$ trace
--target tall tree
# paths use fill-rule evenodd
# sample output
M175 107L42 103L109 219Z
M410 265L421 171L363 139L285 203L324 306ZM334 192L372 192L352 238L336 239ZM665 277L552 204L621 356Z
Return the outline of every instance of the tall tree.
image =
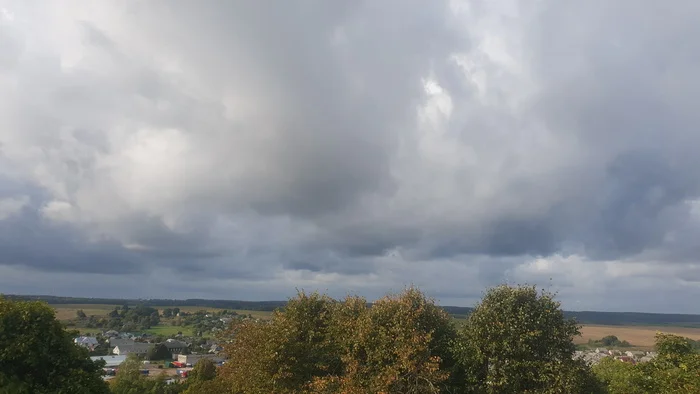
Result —
M8 301L0 297L0 393L78 393L109 393L108 388L101 378L102 372L101 365L91 361L86 349L76 346L73 342L71 333L67 332L55 316L54 310L43 302Z
M368 308L365 299L357 297L348 297L336 313L333 337L339 341L344 368L337 388L340 392L360 393L369 392L404 393L424 393L455 392L449 377L454 364L450 347L456 336L456 330L449 316L416 288L408 288L402 293L384 297Z
M587 366L581 361L572 359L575 348L573 337L580 335L580 328L574 320L565 318L559 302L554 299L554 295L545 291L540 292L534 287L523 286L513 287L503 285L490 289L469 317L464 327L464 337L467 342L465 349L469 349L474 354L464 357L477 364L468 367L477 375L471 378L477 383L476 391L491 393L518 392L556 393L563 392L576 393L592 391L596 381Z
M148 350L147 356L148 360L160 360L171 359L172 355L168 348L162 343L158 343L160 344L155 345Z

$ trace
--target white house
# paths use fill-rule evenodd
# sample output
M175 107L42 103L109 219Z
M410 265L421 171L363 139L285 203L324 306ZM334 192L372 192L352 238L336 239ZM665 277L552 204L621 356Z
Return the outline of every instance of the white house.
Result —
M139 355L145 355L148 351L152 345L145 343L134 343L132 344L128 344L116 346L113 350L113 353L117 355L127 355L133 353Z

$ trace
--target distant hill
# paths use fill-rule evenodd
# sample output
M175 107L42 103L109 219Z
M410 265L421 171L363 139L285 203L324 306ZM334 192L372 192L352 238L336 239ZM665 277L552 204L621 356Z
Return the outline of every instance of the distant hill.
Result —
M251 301L227 300L187 299L183 300L171 299L123 299L101 298L62 297L45 295L4 295L7 299L20 300L37 300L44 301L50 304L93 304L125 305L168 306L172 307L179 306L230 309L258 311L273 311L286 306L286 301ZM619 325L673 326L685 327L700 327L700 315L623 312L571 311L564 311L567 317L575 318L580 324ZM442 306L445 311L457 318L466 318L474 308L467 307Z

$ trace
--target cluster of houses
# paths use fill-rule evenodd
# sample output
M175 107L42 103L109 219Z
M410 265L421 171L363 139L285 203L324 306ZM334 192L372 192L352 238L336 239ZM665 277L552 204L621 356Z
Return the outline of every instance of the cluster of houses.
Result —
M642 362L647 362L652 360L656 357L657 353L652 351L647 351L631 350L627 351L615 350L609 350L605 348L597 348L594 350L576 351L573 357L582 359L590 365L598 364L602 359L610 357L620 361L634 364Z
M105 372L113 371L126 360L129 354L134 354L141 357L145 356L155 344L143 342L142 337L127 333L120 333L112 330L102 333L107 341L109 349L109 355L105 356L95 356L90 358L94 361L97 360L105 360ZM224 362L224 358L219 355L222 347L215 343L208 344L210 352L201 354L184 354L189 347L189 344L179 339L170 338L161 343L167 347L167 349L172 354L173 366L184 367L192 367L198 362L203 359L210 359L215 363L220 365ZM86 348L92 351L100 344L96 337L82 336L74 339L75 344Z

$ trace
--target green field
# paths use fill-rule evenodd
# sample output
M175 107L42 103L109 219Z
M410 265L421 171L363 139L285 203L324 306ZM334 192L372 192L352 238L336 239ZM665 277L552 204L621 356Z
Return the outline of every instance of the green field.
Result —
M176 335L179 331L185 336L189 336L193 335L193 331L192 327L186 326L160 325L142 331L154 335L162 335L167 337Z
M105 316L116 307L122 305L96 304L53 304L52 306L56 311L56 315L57 319L66 323L76 318L76 312L81 309L89 316L94 315L100 317ZM193 328L186 326L177 326L170 324L170 319L162 319L159 325L142 331L154 335L162 335L167 337L176 335L179 332L186 336L193 336ZM232 310L239 314L249 315L259 319L270 319L274 312L264 311L237 310ZM193 313L199 311L216 312L224 309L219 308L213 308L189 306L177 307L184 312ZM84 328L70 327L68 328L78 330L81 334L98 332L101 329L91 328ZM152 306L162 312L165 308L176 308L169 306Z

